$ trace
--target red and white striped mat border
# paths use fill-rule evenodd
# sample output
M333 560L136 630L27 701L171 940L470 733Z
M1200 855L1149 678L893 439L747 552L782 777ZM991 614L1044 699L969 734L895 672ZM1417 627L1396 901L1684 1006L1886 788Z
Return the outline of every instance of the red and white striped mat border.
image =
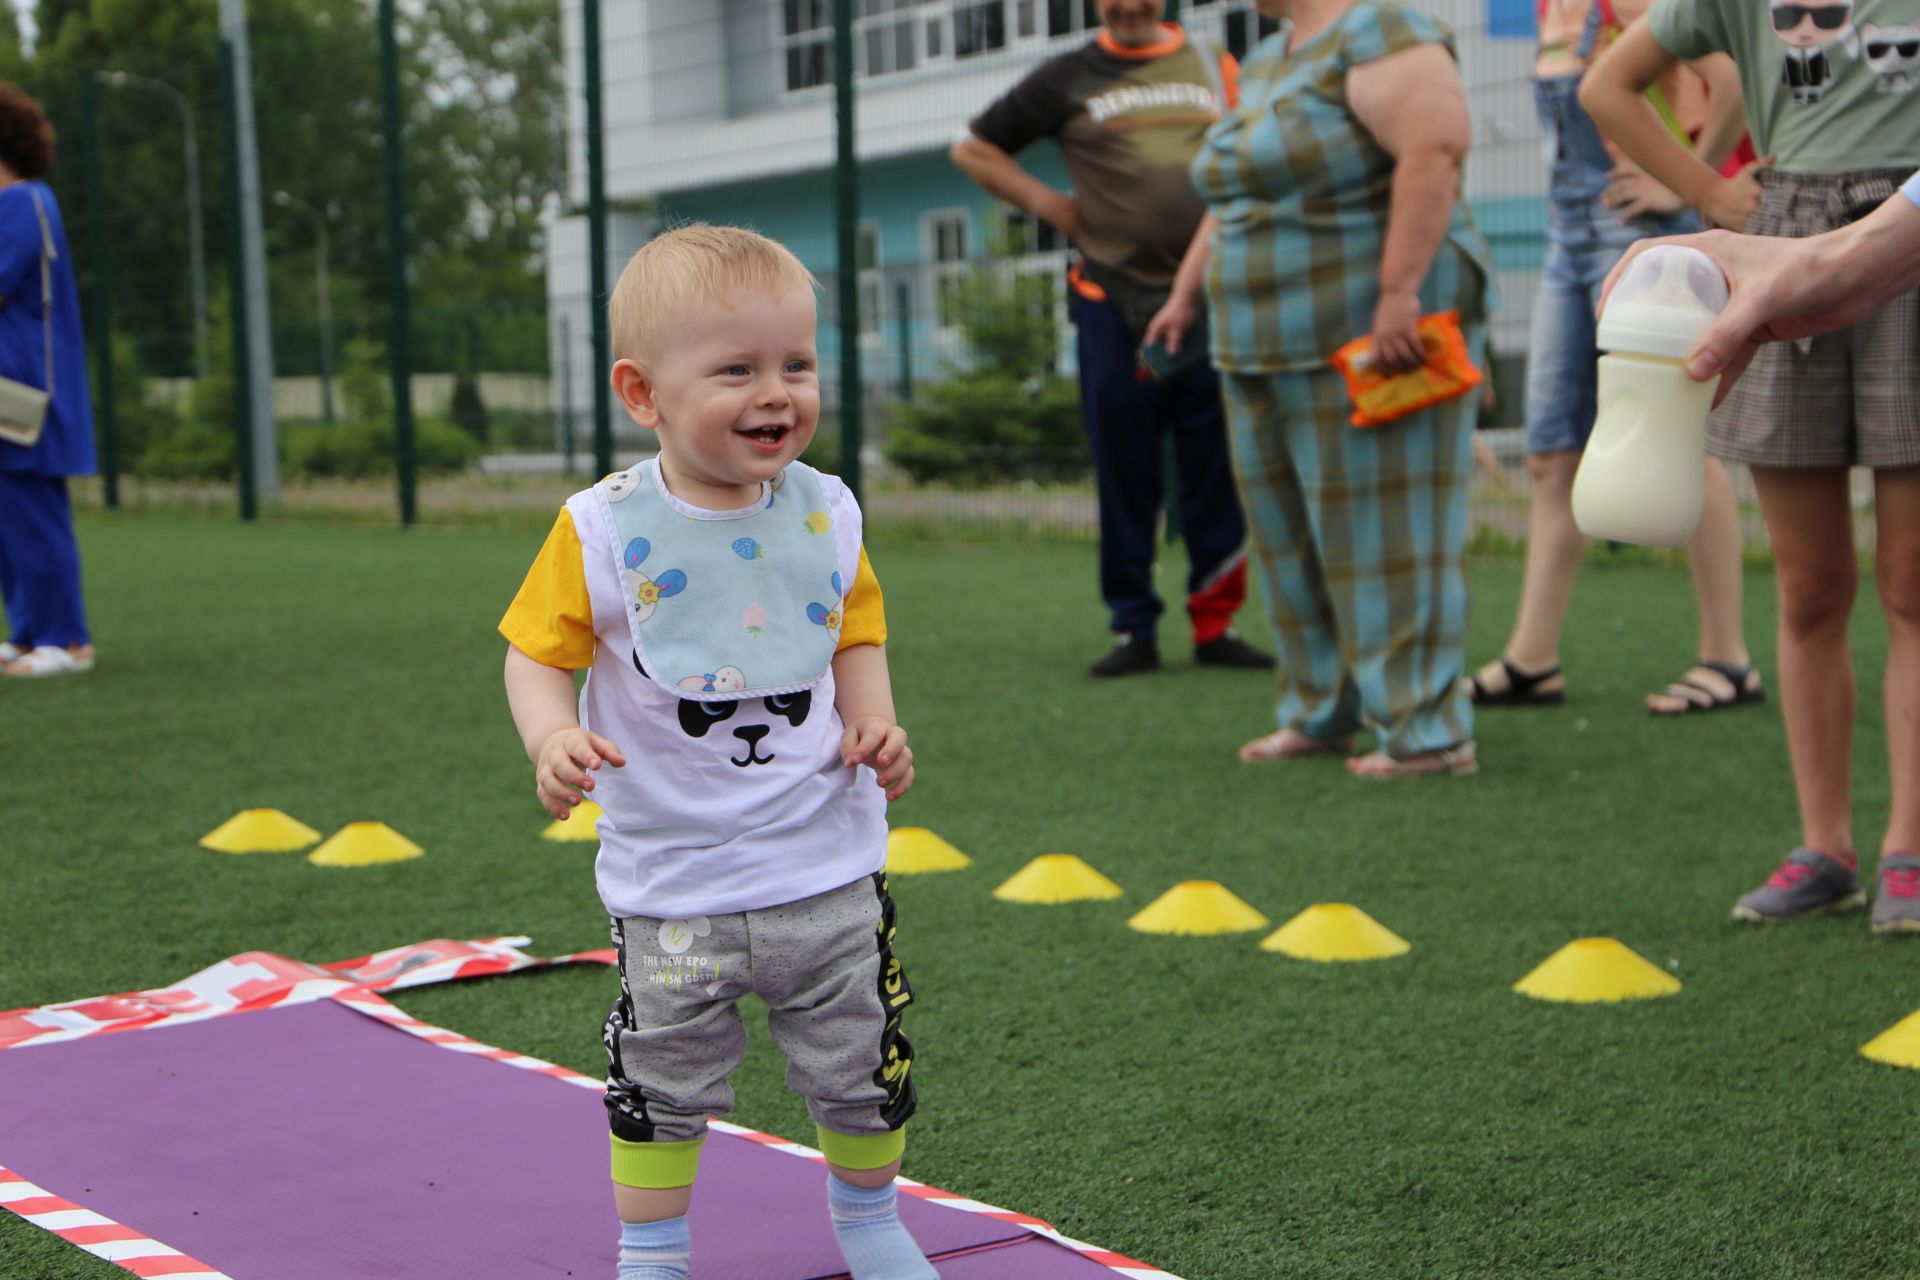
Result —
M542 1060L489 1046L461 1034L415 1019L377 994L362 989L333 996L336 1002L443 1048L488 1058L598 1092L604 1092L604 1082ZM903 1192L960 1211L980 1214L1015 1224L1079 1253L1130 1280L1180 1280L1176 1276L1116 1252L1067 1237L1039 1218L1002 1209L903 1177L899 1181ZM811 1147L717 1119L709 1123L711 1129L746 1139L790 1155L824 1163L824 1155Z
M0 1207L94 1255L142 1277L165 1277L169 1280L233 1280L225 1273L128 1227L49 1192L7 1168L0 1165Z

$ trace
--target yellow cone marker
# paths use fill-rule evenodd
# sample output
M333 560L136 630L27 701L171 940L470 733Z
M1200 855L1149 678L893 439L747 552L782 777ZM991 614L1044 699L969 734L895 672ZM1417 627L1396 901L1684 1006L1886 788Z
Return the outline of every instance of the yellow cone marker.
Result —
M1262 950L1279 952L1300 959L1324 962L1369 960L1398 956L1410 950L1410 943L1377 922L1365 911L1346 903L1326 903L1309 906L1260 943Z
M1077 901L1114 899L1123 895L1121 887L1073 854L1053 853L1039 856L993 891L993 897L1005 901L1040 904L1056 904Z
M199 844L209 850L231 854L292 851L314 844L322 834L276 809L262 808L242 811L200 839Z
M1611 1002L1671 995L1682 989L1679 981L1616 940L1609 938L1584 938L1568 943L1513 986L1518 993L1539 999L1569 1002Z
M1920 1068L1920 1011L1902 1020L1863 1046L1860 1051L1866 1058L1898 1067Z
M1269 919L1217 882L1193 880L1177 884L1128 920L1129 927L1143 932L1188 935L1210 935L1243 932L1261 928L1269 923Z
M569 842L592 842L598 840L596 825L604 810L591 800L584 800L573 811L566 821L554 820L541 833L541 838L552 841Z
M383 823L364 821L348 824L308 855L308 861L316 865L336 867L357 867L416 858L424 854L424 850Z
M954 871L971 866L971 859L929 829L920 827L892 829L889 834L886 868L890 874L910 875Z

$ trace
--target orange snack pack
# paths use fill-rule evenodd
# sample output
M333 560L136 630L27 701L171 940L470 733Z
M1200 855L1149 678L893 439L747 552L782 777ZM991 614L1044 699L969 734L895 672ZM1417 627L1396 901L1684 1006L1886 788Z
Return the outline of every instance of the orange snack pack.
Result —
M1374 369L1371 334L1343 344L1331 357L1331 363L1344 376L1353 409L1349 423L1358 428L1379 426L1428 407L1464 395L1483 381L1483 374L1472 364L1456 310L1420 317L1416 328L1426 359L1420 367L1391 377Z

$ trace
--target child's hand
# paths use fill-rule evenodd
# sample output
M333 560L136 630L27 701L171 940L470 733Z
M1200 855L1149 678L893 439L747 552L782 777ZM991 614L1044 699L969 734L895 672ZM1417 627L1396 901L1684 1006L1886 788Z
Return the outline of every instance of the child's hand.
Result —
M603 762L623 768L625 761L620 749L608 740L578 727L570 727L551 733L542 744L536 764L536 784L539 798L544 807L558 819L564 821L585 797L579 792L590 792L595 784L590 772L599 769Z
M843 762L850 768L866 762L876 770L878 785L885 790L889 801L897 799L908 791L915 780L911 749L906 746L907 735L904 729L877 716L869 716L856 721L846 728L842 742Z

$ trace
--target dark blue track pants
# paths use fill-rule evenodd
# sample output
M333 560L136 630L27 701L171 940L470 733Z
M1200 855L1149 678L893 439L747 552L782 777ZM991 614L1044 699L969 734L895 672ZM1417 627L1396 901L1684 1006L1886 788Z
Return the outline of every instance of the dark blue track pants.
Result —
M69 647L91 643L81 590L80 556L74 532L67 477L0 470L0 595L13 643L26 647L41 645Z
M1246 586L1246 529L1233 476L1218 373L1204 360L1162 382L1140 375L1136 341L1115 307L1083 297L1076 299L1081 399L1095 467L1099 511L1101 588L1113 631L1153 636L1163 605L1152 584L1156 528L1162 502L1165 433L1171 431L1177 472L1176 501L1190 562L1187 604L1196 644L1212 640L1224 631L1244 599Z

